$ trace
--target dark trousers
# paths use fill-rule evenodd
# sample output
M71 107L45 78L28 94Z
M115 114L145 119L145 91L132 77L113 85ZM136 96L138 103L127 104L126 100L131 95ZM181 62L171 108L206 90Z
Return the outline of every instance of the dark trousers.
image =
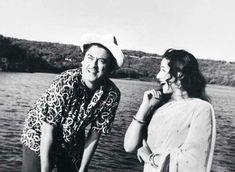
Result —
M33 151L28 148L29 147L23 146L23 153L22 168L22 172L41 172L41 168L40 157ZM77 172L76 168L73 164L71 160L66 156L62 156L64 157L58 157L57 163L56 163L54 168L53 168L51 172Z

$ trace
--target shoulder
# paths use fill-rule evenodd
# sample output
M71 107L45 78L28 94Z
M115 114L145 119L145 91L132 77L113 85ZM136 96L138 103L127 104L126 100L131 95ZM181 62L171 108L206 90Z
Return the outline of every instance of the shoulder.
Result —
M69 78L80 77L81 75L81 71L78 67L77 69L70 69L63 72L56 77L59 78L64 79Z
M214 118L214 109L212 105L209 102L196 98L192 101L194 103L194 107L196 114L196 116L204 115L210 117L210 118Z
M106 81L107 89L111 92L115 92L120 98L121 94L121 93L119 89L115 84L114 82L109 79L107 79Z
M81 79L81 70L79 69L71 69L67 70L58 75L57 76L55 80L54 80L52 84L55 85L60 84L58 85L63 84L61 85L66 84L72 85L70 84L75 83Z
M212 105L208 102L204 100L198 98L194 98L192 101L193 104L194 102L194 106L198 107L198 109L212 109L213 111L213 109Z
M58 75L57 76L52 82L48 90L49 92L53 91L52 92L56 91L57 92L66 93L72 91L75 85L80 83L81 81L81 77L80 70L78 69L69 69L71 70L67 70Z

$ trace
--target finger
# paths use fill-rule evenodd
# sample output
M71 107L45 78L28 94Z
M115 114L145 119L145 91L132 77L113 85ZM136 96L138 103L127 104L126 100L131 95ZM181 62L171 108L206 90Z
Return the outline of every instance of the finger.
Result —
M155 97L158 97L159 100L162 96L162 92L160 91L156 91L157 96Z
M161 98L162 93L159 91L157 91L153 89L153 92L152 90L154 97L154 98L159 99Z
M143 161L140 155L137 154L137 157L140 163L143 163Z
M156 95L156 91L154 89L150 89L152 90L149 90L149 94L151 94L154 98Z
M147 90L149 91L145 91L145 94L150 100L153 96L152 90Z
M145 94L149 95L152 94L152 90L149 90L145 91Z
M143 146L144 147L148 150L148 152L152 153L152 152L146 140L144 138L142 142Z
M156 99L159 99L158 94L153 88L151 91L152 96Z
M155 90L153 89L152 88L152 93L154 98L158 97L157 96L157 94Z
M148 146L146 140L147 139L143 139L142 143L143 145L143 146L147 147Z
M137 152L137 157L140 163L143 163L143 159L141 157L141 151L142 147L138 149Z

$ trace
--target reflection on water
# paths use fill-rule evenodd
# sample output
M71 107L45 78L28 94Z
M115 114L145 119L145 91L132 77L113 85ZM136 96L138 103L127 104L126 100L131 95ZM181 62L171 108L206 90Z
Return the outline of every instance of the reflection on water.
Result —
M47 74L37 73L33 74L25 73L0 73L0 140L0 172L19 172L21 167L21 151L20 136L24 119L27 112L36 100L45 90L49 85L50 82L55 78L55 74ZM142 166L138 162L135 154L124 153L123 144L123 140L125 132L140 104L144 91L155 87L155 83L149 83L136 81L118 80L114 80L122 92L121 100L111 134L102 136L98 147L90 166L91 172L98 171L114 171L118 172L129 171L142 171ZM235 88L227 87L209 86L208 92L211 97L213 106L215 108L217 124L217 138L215 150L215 154L213 163L212 170L217 172L226 171L235 171L234 159L235 155L235 106Z

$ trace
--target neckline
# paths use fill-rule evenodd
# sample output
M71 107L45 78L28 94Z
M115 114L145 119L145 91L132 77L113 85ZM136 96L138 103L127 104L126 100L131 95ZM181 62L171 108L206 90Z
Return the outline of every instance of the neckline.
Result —
M186 97L188 98L177 99L179 100L171 99L166 103L172 102L174 102L187 101L196 99L198 98L190 97Z
M170 100L158 108L159 109L163 109L167 108L172 105L176 103L185 102L187 102L192 100L196 100L197 98L192 97L188 97L188 98L177 100Z

